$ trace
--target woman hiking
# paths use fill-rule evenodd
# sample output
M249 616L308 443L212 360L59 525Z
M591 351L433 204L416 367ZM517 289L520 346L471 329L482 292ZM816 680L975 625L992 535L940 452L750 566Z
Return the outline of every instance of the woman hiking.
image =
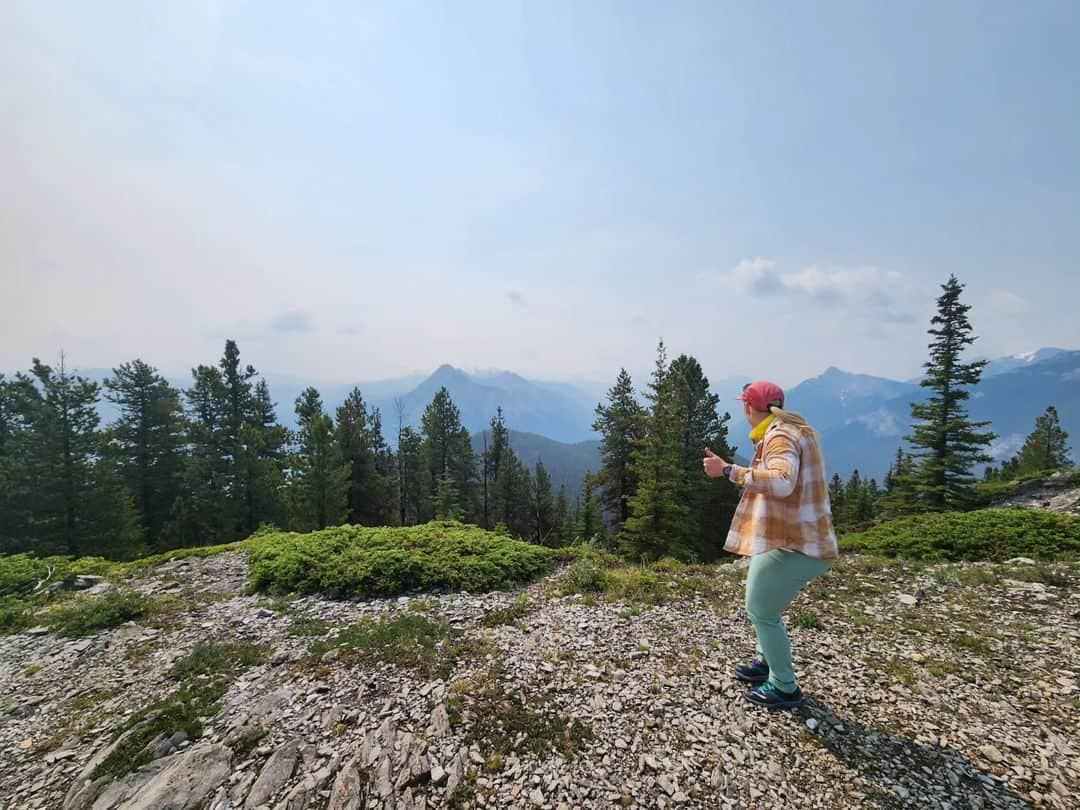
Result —
M753 703L771 709L797 707L804 700L792 666L790 642L781 615L806 583L828 571L838 557L823 459L816 433L801 415L784 411L784 392L776 384L762 381L744 386L741 399L756 450L749 467L734 465L705 449L704 470L711 477L726 477L743 489L725 545L725 550L751 558L746 586L745 606L757 637L757 658L732 670L736 677L755 686L744 694Z

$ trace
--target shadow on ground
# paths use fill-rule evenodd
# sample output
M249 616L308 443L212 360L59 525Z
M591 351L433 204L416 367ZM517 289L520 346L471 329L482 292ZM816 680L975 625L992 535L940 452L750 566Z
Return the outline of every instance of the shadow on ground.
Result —
M850 717L840 717L818 696L808 695L805 703L789 715L790 722L797 724L819 744L831 752L836 759L865 778L874 806L889 808L912 807L1027 808L1035 806L1017 795L998 779L951 749L915 742L889 732L866 726ZM811 732L805 722L812 717L818 726Z

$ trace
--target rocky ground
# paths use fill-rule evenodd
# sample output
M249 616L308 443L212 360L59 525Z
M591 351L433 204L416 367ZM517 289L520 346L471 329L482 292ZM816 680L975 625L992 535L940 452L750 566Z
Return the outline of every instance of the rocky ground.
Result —
M1016 493L994 505L1003 508L1017 508L1036 509L1065 514L1080 515L1080 487L1071 485L1069 476L1062 473L1057 473L1046 478L1028 481L1019 485Z
M245 594L246 564L242 554L233 552L158 565L128 583L147 595L172 595L173 612L73 641L38 628L0 640L0 808L334 808L508 807L513 808L669 807L1076 807L1080 796L1079 565L913 566L849 557L802 595L789 614L798 670L811 700L796 712L767 713L748 704L728 671L752 652L750 631L741 607L741 572L732 566L673 573L668 603L659 606L560 593L565 571L512 593L421 595L393 600L347 602L308 597L286 601ZM150 761L128 776L87 778L109 752L118 729L133 713L176 689L169 668L208 638L261 644L266 658L235 677L199 739L155 739ZM337 650L311 655L311 648L353 623L409 614L461 630L452 670L355 660Z

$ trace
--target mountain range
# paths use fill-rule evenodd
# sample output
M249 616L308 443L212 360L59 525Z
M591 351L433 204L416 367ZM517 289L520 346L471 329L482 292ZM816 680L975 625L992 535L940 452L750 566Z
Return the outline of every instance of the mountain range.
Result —
M400 405L402 422L417 428L425 408L440 388L447 387L478 450L496 409L501 406L514 448L530 468L542 457L556 487L564 483L571 495L578 492L586 472L599 469L599 437L591 429L596 406L606 395L603 385L530 380L508 371L467 372L445 364L429 375L420 374L352 384L329 384L270 373L266 375L281 423L294 427L293 402L309 384L318 388L328 410L333 411L356 386L370 405L380 409L386 440L395 445ZM918 381L901 381L865 374L853 374L831 366L818 376L803 381L787 391L787 407L803 413L820 432L829 469L845 478L857 468L861 475L881 479L910 429L910 404L926 396ZM1080 351L1048 348L990 361L968 404L973 419L990 421L997 438L990 452L999 460L1014 454L1047 404L1057 406L1064 429L1080 440ZM711 389L720 396L721 408L735 413L730 425L731 442L744 454L749 444L734 398L749 377L714 379ZM78 372L99 382L111 373L106 369L84 369ZM102 421L109 422L116 414L111 405L102 402ZM170 379L175 387L186 388L188 379Z

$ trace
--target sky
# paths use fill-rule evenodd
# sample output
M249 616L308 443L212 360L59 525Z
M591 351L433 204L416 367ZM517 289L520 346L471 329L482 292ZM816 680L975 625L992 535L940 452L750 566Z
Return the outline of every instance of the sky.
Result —
M965 284L980 356L999 356L1046 346L1080 346L1080 4L1040 2L588 3L52 2L8 0L0 12L0 369L26 368L34 357L105 368L139 356L172 375L219 358L225 338L237 339L243 359L266 371L340 382L395 377L449 363L468 369L509 369L531 378L613 380L621 367L647 375L661 337L671 355L692 354L712 379L745 374L791 384L831 366L903 379L920 373L935 296L952 272Z

